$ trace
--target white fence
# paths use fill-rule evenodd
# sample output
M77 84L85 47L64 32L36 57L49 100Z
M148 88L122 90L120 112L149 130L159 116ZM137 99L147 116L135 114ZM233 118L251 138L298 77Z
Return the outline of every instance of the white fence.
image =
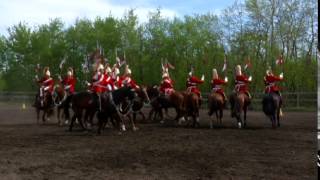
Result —
M283 100L283 106L284 108L305 109L303 108L317 111L317 92L284 92L283 94L282 92ZM0 102L18 102L31 103L33 102L35 97L35 93L33 92L10 92L0 91ZM252 97L253 97L251 106L249 106L253 109L261 109L261 101L264 94L259 92L260 93L252 93ZM207 97L208 97L208 93L203 93L204 103L205 104L201 107L206 107Z

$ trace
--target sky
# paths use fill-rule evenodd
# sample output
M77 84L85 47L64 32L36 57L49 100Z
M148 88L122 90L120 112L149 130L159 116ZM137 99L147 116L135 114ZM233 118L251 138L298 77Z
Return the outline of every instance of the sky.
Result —
M149 12L154 11L158 8L161 8L162 15L169 18L178 17L183 17L184 15L203 14L210 12L218 15L225 8L232 5L235 0L1 0L0 5L0 35L8 36L7 29L12 26L20 22L24 22L32 27L43 24L48 23L50 19L59 18L68 26L73 24L77 18L87 18L93 20L98 16L105 17L111 14L114 17L120 18L130 9L135 9L135 12L138 16L139 22L143 22L147 21Z

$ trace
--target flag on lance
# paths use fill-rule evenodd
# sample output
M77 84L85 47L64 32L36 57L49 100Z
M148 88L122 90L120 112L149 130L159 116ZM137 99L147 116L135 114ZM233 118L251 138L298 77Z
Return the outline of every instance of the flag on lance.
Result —
M280 55L276 60L276 64L278 65L282 65L284 62L284 60L282 55Z
M247 68L251 68L252 65L251 62L250 58L248 58L245 63L244 69L246 70Z
M224 64L222 70L223 73L226 69L227 67L227 62L226 53L224 56Z

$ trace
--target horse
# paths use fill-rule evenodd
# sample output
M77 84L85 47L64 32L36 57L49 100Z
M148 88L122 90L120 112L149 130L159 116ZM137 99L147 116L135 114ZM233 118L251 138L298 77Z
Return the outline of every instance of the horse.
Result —
M250 100L248 95L242 92L237 92L239 93L232 93L230 96L231 111L231 115L232 117L236 117L238 124L238 128L246 127L246 119L248 107L250 104ZM241 114L243 110L243 119L242 121Z
M136 120L137 113L138 115L139 113L142 117L143 121L145 121L145 116L141 111L144 106L144 103L150 103L150 100L145 86L141 86L141 87L135 90L136 96L133 100L132 108L132 112L130 113L128 113L128 103L124 104L121 105L121 113L123 114L127 114L128 119L129 118L132 125L134 131L139 129L135 126ZM133 115L133 118L130 116ZM125 110L122 109L124 108Z
M49 118L53 113L53 100L52 96L49 91L44 91L42 96L40 96L40 93L41 89L40 89L36 96L34 107L36 108L37 118L37 124L39 124L40 113L41 109L43 111L42 120L44 123L47 120L49 120Z
M199 114L200 102L200 98L196 93L190 92L185 92L183 93L184 97L184 104L186 112L186 114L187 120L189 116L191 116L193 120L193 127L198 127L200 126L199 121Z
M262 102L262 108L265 115L269 117L272 123L272 127L275 128L277 123L278 128L279 126L280 128L280 110L282 103L281 98L278 94L274 93L268 93L264 95Z
M97 133L101 135L101 131L105 124L105 121L109 118L115 119L116 121L116 126L119 130L120 133L122 129L124 131L125 130L123 125L120 128L120 124L121 120L123 124L123 120L121 116L123 116L120 112L120 106L122 102L128 101L128 107L127 105L128 110L127 113L131 113L133 104L133 99L135 98L135 94L133 90L129 87L123 87L118 89L111 92L105 92L101 94L101 111L98 111L97 117L98 119L98 129Z
M61 84L59 84L55 86L54 91L54 102L57 107L57 113L58 125L62 126L63 124L63 122L61 120L61 111L63 108L63 113L65 121L65 124L68 124L68 120L70 119L70 115L69 111L72 95L68 95L67 91L65 90Z
M178 91L174 91L169 95L161 95L159 90L157 87L153 87L152 90L152 91L157 91L158 96L156 96L153 100L152 98L151 105L152 103L154 107L156 107L158 108L154 111L160 113L161 121L159 122L163 122L163 118L162 109L165 109L167 113L167 109L170 108L174 108L177 114L175 118L175 121L178 121L178 123L185 120L184 118L185 110L184 101L184 97L183 93ZM150 97L153 97L149 94L147 95ZM150 93L151 90L149 90L149 93Z
M211 116L212 116L214 112L216 115L217 122L221 125L222 123L223 114L223 110L225 103L224 98L221 94L214 92L212 92L208 97L208 108L209 110L208 115ZM213 118L211 118L210 125L211 130L213 127Z
M148 120L153 121L155 121L157 116L160 116L161 112L161 107L159 102L158 101L158 97L160 96L160 92L157 85L151 85L153 86L148 86L146 89L147 94L150 100L151 109L148 116Z
M99 105L98 104L97 95L94 95L96 94L89 92L85 91L83 92L76 93L72 96L71 101L72 105L72 109L74 113L73 117L71 118L71 122L69 126L69 131L72 131L73 125L76 119L77 119L80 125L84 130L86 129L83 123L82 118L83 111L85 110L85 123L88 117L90 117L92 123L92 119L94 115L97 110Z

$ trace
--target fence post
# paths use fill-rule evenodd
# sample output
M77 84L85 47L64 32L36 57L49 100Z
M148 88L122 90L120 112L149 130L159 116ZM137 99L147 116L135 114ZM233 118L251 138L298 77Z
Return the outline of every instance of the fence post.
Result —
M300 94L301 93L297 92L297 105L296 103L297 108L300 108Z

